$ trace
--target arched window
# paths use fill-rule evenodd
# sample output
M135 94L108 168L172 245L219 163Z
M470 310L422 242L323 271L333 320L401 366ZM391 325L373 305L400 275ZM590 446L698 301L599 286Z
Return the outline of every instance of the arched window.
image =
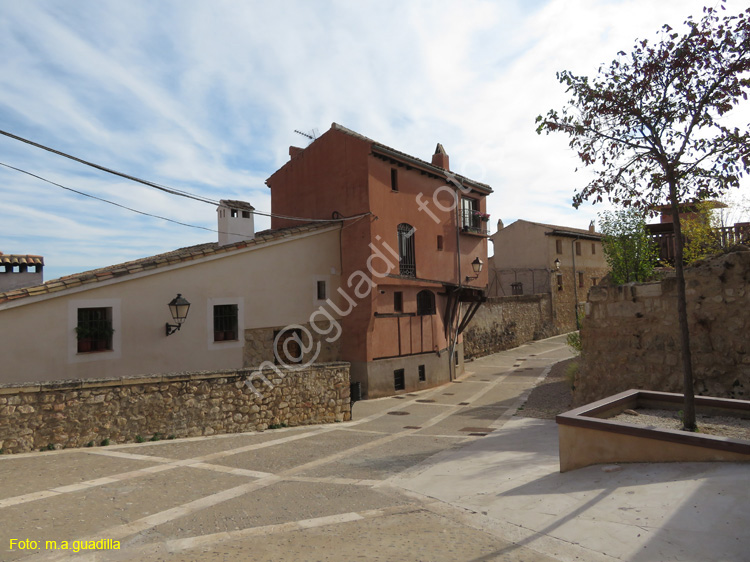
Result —
M414 236L415 230L411 225L404 223L400 223L397 228L398 236L398 241L400 268L400 275L411 277L416 277L415 248Z
M428 290L422 290L417 295L417 315L432 315L436 313L435 304L435 297L433 292Z

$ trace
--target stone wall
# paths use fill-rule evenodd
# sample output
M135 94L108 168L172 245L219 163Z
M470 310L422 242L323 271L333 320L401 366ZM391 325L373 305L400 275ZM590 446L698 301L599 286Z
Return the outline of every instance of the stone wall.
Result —
M255 368L265 361L275 362L275 340L278 334L282 331L279 341L292 336L292 331L283 326L275 328L262 328L245 330L244 338L245 342L243 353L243 367L250 369ZM338 361L340 356L340 337L333 342L328 342L326 337L322 337L313 329L309 323L304 323L298 335L303 347L310 350L306 353L300 349L301 363L322 363ZM283 356L284 352L280 350L281 360L293 362Z
M545 294L491 297L480 306L464 333L464 358L480 357L518 346L526 342L555 335L550 304L550 296Z
M574 394L575 404L580 405L632 388L683 393L676 301L676 279L672 277L655 283L595 287L590 291L581 333L583 356ZM747 287L750 277L750 252L745 248L703 262L686 269L688 312L696 394L730 398L747 399L750 393L750 291Z
M252 370L237 370L207 373L182 373L108 379L48 382L34 385L0 385L0 449L7 454L49 448L76 447L131 442L143 439L184 437L263 430L275 425L291 426L349 420L350 416L349 363L344 363L315 364L299 371L264 370L263 374L271 382L272 386L253 376L253 384L260 396L249 389L245 383Z

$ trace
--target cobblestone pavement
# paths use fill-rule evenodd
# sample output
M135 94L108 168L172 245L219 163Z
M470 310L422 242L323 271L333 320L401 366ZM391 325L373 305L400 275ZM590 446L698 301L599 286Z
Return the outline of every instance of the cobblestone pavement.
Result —
M369 560L396 561L549 561L554 559L504 539L486 516L400 488L395 481L435 465L441 454L476 442L504 425L553 363L571 357L563 337L555 337L467 363L467 374L457 381L429 390L354 404L352 422L199 438L25 454L0 457L0 558L4 560L125 560L164 561L191 560L315 561ZM119 545L119 549L79 550L74 548L92 544L84 541L99 541L98 548Z

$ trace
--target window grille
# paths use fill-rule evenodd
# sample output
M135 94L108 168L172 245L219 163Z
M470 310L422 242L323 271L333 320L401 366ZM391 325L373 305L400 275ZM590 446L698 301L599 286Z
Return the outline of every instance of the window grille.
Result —
M415 248L415 240L414 242L415 229L409 224L403 223L398 225L397 231L398 235L399 258L400 264L400 275L410 277L416 277Z

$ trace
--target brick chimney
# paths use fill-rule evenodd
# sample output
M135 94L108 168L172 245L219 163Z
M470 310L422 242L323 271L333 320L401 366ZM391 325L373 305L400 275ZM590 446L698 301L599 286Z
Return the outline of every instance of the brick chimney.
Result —
M438 143L435 152L432 157L432 165L439 167L445 170L449 170L449 157L446 152L442 144Z
M303 152L304 149L299 147L291 146L289 148L289 156L292 158Z

